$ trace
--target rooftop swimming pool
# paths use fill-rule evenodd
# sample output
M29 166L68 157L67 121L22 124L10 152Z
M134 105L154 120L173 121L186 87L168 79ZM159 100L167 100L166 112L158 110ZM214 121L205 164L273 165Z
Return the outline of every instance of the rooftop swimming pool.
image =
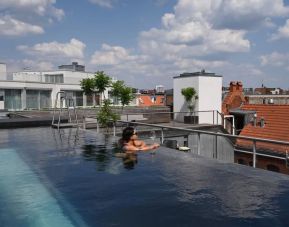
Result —
M102 135L87 131L80 131L77 138L75 129L67 129L59 132L53 128L37 128L0 130L0 220L1 226L31 226L35 227L48 226L101 226L205 226L289 226L289 176L235 164L225 163L161 147L153 155L148 152L129 157L116 157L114 153L119 152L115 146L117 138Z

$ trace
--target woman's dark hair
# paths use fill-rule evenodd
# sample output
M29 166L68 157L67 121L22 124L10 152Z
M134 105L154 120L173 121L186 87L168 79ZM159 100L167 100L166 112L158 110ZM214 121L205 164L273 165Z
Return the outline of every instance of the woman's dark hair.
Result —
M133 127L126 127L123 131L122 135L122 139L120 139L124 142L128 142L130 139L132 135L133 137L135 130Z

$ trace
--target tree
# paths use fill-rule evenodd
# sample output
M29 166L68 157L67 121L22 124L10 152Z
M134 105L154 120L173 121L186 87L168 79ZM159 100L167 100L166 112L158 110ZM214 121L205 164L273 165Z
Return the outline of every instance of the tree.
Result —
M195 100L194 101L198 99L197 93L195 89L192 87L186 87L188 88L183 88L181 91L181 92L184 97L186 102L187 102L187 106L190 111L191 113L194 107L194 103L191 101Z
M129 105L129 104L133 99L134 97L132 93L132 88L128 87L124 84L124 81L117 81L112 84L112 89L111 94L115 97L119 98L122 105L122 110L125 105Z
M85 95L90 95L94 93L95 91L94 85L95 83L93 78L85 78L87 79L82 79L80 83L81 83L81 88Z
M104 99L105 99L104 91L111 85L111 78L102 71L97 71L95 74L94 78L90 78L82 79L80 83L83 91L86 95L90 95L94 93L99 93L103 95ZM102 104L102 100L100 100L101 102Z
M94 87L95 85L96 92L103 94L104 100L105 98L104 92L111 84L111 78L108 76L102 71L97 71L95 75L94 82Z
M97 114L97 120L100 125L107 128L109 126L110 122L114 122L119 119L119 115L113 112L110 105L111 105L110 101L109 99L105 99L102 106Z
M119 97L122 105L122 109L123 109L125 105L129 105L130 102L134 99L134 95L132 93L132 88L128 87L124 86L126 87L124 87L121 89Z

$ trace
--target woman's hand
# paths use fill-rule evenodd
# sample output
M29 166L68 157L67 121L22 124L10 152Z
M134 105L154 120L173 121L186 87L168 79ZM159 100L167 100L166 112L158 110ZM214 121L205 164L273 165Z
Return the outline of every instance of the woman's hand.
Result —
M156 143L155 142L152 146L151 144L151 149L155 149L159 147L160 145Z

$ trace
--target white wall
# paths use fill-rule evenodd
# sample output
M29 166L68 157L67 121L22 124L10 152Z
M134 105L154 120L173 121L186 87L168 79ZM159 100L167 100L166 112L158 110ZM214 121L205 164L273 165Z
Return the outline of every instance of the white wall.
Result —
M174 112L189 112L187 105L183 96L181 93L182 88L190 87L194 87L197 92L199 98L196 102L194 111L202 111L217 110L221 113L222 95L222 77L218 76L214 77L215 76L206 76L202 75L200 76L182 77L178 77L174 78L173 84L174 92ZM199 124L213 124L213 121L216 125L217 116L216 111L213 115L213 112L200 112L197 114L199 117ZM184 114L175 114L175 119L179 121L183 121Z
M199 79L199 101L198 99L199 106L198 110L200 111L215 110L221 112L222 98L222 77L210 77L200 76ZM199 123L216 123L217 119L217 113L215 112L213 116L213 112L207 113L204 112L199 114ZM214 116L214 120L213 119Z
M199 87L198 77L178 77L173 79L173 92L174 104L173 102L174 108L174 112L189 112L189 109L187 108L187 104L185 100L183 94L182 96L181 91L183 88L190 87L194 87L197 92L198 95L199 93ZM179 114L175 114L175 119L179 121L183 121L183 116L185 115L181 113ZM198 110L198 100L196 103L195 110Z
M42 72L38 71L32 72L21 72L13 73L13 80L20 81L42 82L45 82L45 75L48 75L63 74L64 82L64 83L69 84L77 84L79 85L81 80L85 78L92 78L94 75L94 73L82 72L70 71L59 70L55 71L44 71Z

